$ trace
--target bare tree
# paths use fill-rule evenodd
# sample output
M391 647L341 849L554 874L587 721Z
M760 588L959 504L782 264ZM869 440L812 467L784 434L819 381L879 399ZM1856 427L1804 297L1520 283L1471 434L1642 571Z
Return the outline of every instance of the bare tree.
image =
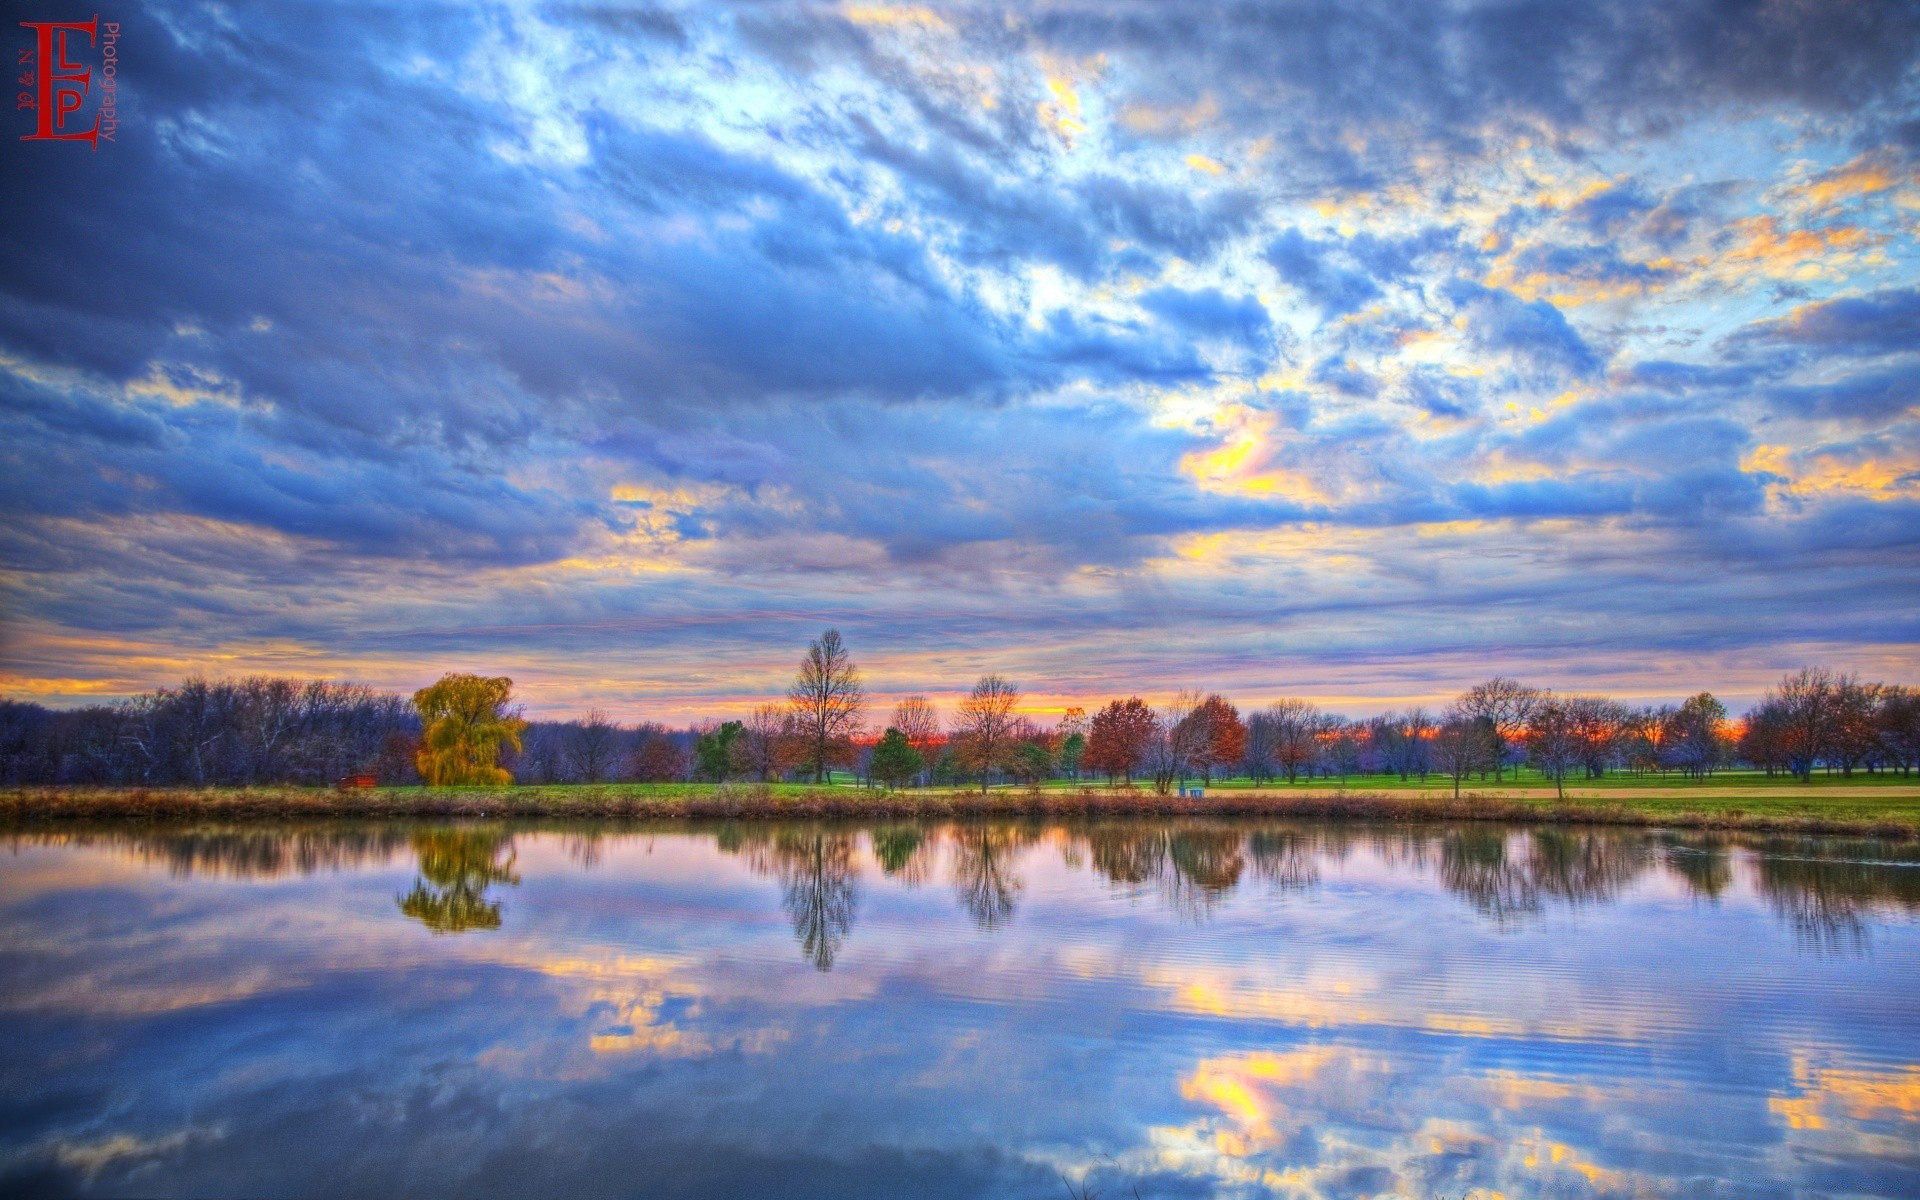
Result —
M1882 691L1878 720L1882 746L1889 764L1904 774L1910 774L1916 766L1920 766L1920 691L1901 685L1888 685Z
M1790 770L1804 781L1810 781L1815 763L1831 752L1836 724L1836 690L1842 681L1829 669L1807 667L1785 677L1778 688L1764 696L1761 708L1775 727Z
M1201 773L1203 760L1209 755L1211 741L1207 715L1202 712L1204 697L1198 690L1182 690L1172 703L1162 708L1159 713L1160 734L1150 745L1148 765L1154 775L1156 790L1164 794L1177 780L1183 787L1188 776Z
M1450 711L1432 737L1432 760L1438 770L1452 779L1455 799L1459 798L1462 780L1482 767L1490 744L1483 723Z
M790 708L776 704L764 704L754 708L744 725L743 754L747 770L763 782L772 780L794 765L795 731L795 715Z
M1881 746L1879 714L1883 685L1876 683L1861 684L1854 675L1843 675L1836 679L1833 691L1833 716L1829 747L1830 757L1841 769L1843 775L1850 777L1856 767L1871 761Z
M837 630L830 629L810 645L788 694L807 753L805 765L813 771L815 783L824 782L837 750L836 744L857 734L866 701L861 675L852 661Z
M589 709L582 721L570 727L567 754L574 773L585 783L597 783L613 776L619 757L619 730L601 709Z
M996 673L981 676L967 698L958 705L955 730L958 755L963 766L980 774L983 794L987 790L989 774L995 769L1004 766L1004 759L1011 748L1014 723L1013 711L1021 695L1005 677Z
M1278 767L1278 731L1275 720L1269 713L1258 712L1250 715L1246 722L1246 738L1243 753L1243 765L1249 776L1256 785L1263 785L1273 778Z
M1490 741L1489 755L1496 779L1500 779L1508 752L1513 744L1522 737L1534 710L1541 701L1543 693L1505 676L1498 676L1471 688L1455 701L1455 708L1466 718L1480 721Z
M1321 754L1320 737L1327 717L1311 702L1299 699L1282 699L1268 706L1262 715L1271 731L1273 761L1280 771L1285 774L1290 784L1296 782L1302 770L1310 769Z
M1390 711L1367 723L1369 738L1383 768L1390 773L1396 773L1403 781L1416 772L1424 777L1428 768L1428 744L1433 728L1432 719L1423 708L1416 707L1405 712Z
M1564 780L1567 772L1580 765L1582 759L1583 741L1579 724L1569 705L1549 696L1535 705L1523 737L1533 764L1555 782L1557 796L1564 799Z
M1573 696L1561 698L1560 702L1579 745L1579 764L1588 778L1600 778L1616 759L1626 726L1627 714L1623 706L1608 698L1597 696Z

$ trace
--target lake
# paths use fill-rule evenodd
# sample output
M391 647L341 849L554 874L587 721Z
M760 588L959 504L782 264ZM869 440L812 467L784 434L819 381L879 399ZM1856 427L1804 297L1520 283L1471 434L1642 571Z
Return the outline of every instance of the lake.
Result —
M1920 1196L1920 847L1899 843L1605 829L1132 820L883 826L740 824L604 827L391 824L14 834L0 863L0 1191L10 1195L229 1196L1165 1197Z

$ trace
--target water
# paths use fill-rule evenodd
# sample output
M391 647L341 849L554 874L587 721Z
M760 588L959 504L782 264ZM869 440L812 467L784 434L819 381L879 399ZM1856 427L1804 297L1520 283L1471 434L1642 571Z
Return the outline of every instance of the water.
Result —
M1920 1178L1920 848L1889 843L1687 836L1648 831L1140 821L1086 824L634 827L373 826L16 836L0 873L0 1193L153 1196L1063 1196L1917 1196Z

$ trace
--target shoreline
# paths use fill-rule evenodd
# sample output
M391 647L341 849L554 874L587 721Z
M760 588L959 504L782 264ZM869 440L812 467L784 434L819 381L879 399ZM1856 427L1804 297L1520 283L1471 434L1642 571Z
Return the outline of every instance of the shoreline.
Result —
M1621 800L1525 800L1470 791L1461 796L1353 791L1308 793L1216 792L1198 799L1156 794L1150 789L1115 789L873 792L827 787L783 792L761 785L718 786L674 795L636 794L617 785L578 785L560 792L547 788L451 789L402 788L355 791L288 787L197 789L147 788L11 788L0 792L0 828L15 832L85 823L145 823L191 821L502 819L901 819L1133 817L1250 817L1370 821L1486 821L1510 823L1606 825L1920 839L1920 821L1903 815L1837 815L1753 812L1738 797L1670 812Z

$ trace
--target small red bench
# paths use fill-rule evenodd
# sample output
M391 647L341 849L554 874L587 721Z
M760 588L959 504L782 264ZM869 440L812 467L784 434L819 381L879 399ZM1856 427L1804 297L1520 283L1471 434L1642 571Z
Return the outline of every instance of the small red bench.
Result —
M372 789L378 786L377 776L369 773L358 773L344 776L335 784L338 790Z

